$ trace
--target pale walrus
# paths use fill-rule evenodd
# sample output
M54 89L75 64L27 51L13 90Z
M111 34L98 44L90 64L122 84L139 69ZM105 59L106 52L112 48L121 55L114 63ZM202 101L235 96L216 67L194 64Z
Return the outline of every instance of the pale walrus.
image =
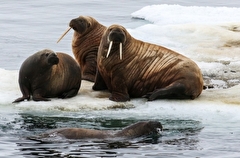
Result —
M34 101L50 101L47 98L57 97L62 98L67 98L75 96L78 92L81 84L81 78L80 67L76 61L69 55L62 53L56 53L51 50L44 49L28 57L23 63L20 69L19 74L19 83L20 89L23 95L23 96L15 100L14 102L20 102L26 100L24 99L30 100L31 94Z
M114 138L118 137L129 138L133 138L150 135L158 135L162 133L163 128L160 122L156 121L141 121L126 127L122 130L115 130L117 131L111 130L98 130L94 129L78 128L67 128L52 130L43 134L42 134L38 137L42 138L46 138L59 136L62 137L69 139L99 139Z
M110 100L117 101L126 101L130 100L130 97L146 97L150 101L157 99L168 99L172 98L181 99L193 99L197 97L201 94L203 87L203 80L201 72L197 64L190 59L178 53L164 47L138 40L132 37L124 27L119 25L111 25L105 32L101 40L98 52L98 57L97 61L98 67L98 71L93 89L96 90L101 90L107 87L111 93Z
M96 73L97 61L96 62L97 58L98 47L100 43L101 38L103 34L106 29L106 27L93 18L88 16L78 16L80 17L71 20L69 24L70 28L61 36L58 42L62 39L65 34L72 28L74 32L72 40L72 50L75 58L80 65L81 69L82 77L82 79L94 82Z

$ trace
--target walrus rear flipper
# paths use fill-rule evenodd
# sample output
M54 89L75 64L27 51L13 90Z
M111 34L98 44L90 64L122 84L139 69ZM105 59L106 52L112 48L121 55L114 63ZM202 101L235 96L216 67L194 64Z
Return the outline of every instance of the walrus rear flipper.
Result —
M61 99L70 98L76 96L78 94L78 90L80 89L73 89L67 92L62 93L59 97L58 95L58 98L63 98Z
M23 95L22 97L18 98L14 101L11 103L15 103L23 101L26 99L29 101L30 99L30 93L28 89L29 88L24 85L21 85L20 83L20 88Z
M193 96L186 95L185 92L185 85L184 85L181 83L179 83L175 82L175 83L168 86L164 88L154 90L153 92L150 92L143 96L141 97L146 98L149 100L147 101L152 101L158 99L191 99L192 97Z
M32 97L33 100L36 101L52 101L50 99L44 98L40 95L37 93L38 94L34 93Z
M24 99L30 100L30 96L26 97L24 96L22 97L21 97L12 102L13 103L15 103L20 102L26 100Z

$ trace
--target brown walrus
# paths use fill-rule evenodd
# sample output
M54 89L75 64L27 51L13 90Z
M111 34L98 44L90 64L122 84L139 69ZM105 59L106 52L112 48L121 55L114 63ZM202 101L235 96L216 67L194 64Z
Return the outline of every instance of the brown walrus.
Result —
M26 100L24 99L30 100L31 94L34 101L50 101L47 98L57 97L62 98L67 98L75 96L78 92L81 84L81 78L80 67L76 61L69 55L62 53L56 53L53 51L48 49L44 49L30 56L25 60L21 66L19 73L19 83L20 89L23 95L23 96L15 100L14 102L20 102Z
M65 34L72 28L74 32L72 40L72 50L75 57L75 58L80 65L82 74L82 79L94 82L96 73L97 63L97 57L98 47L100 43L102 35L106 29L106 27L93 18L89 16L78 16L80 17L71 20L69 24L70 27L61 37L58 42L62 39Z
M111 25L105 32L101 40L98 52L98 57L97 61L98 67L98 71L95 83L93 86L93 90L101 90L107 87L111 93L110 100L117 101L126 101L130 100L130 97L146 97L150 101L157 99L168 99L172 98L181 99L193 99L197 97L201 94L203 87L203 80L201 72L197 64L190 59L178 53L164 47L138 40L132 37L124 27L119 25Z
M62 137L69 139L97 139L114 138L119 137L130 138L134 138L152 134L155 135L161 134L163 128L160 122L156 121L141 121L126 127L122 130L117 131L111 130L100 130L81 128L67 128L52 130L43 134L40 135L40 138L46 138L59 136Z

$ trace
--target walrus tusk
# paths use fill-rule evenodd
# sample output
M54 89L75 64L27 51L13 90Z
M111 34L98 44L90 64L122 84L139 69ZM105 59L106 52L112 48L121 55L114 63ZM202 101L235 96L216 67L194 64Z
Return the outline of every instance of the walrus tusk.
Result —
M59 39L57 42L57 43L70 31L71 27L69 27L63 34Z
M113 41L110 41L109 47L106 57L107 59L110 53Z
M122 43L119 44L120 54L120 60L122 60Z

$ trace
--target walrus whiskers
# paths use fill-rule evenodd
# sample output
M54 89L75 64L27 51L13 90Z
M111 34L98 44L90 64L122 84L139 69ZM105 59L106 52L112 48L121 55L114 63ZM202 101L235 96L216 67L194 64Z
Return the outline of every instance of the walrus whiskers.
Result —
M120 60L122 60L122 43L119 44L120 54Z
M109 47L106 57L107 59L110 53L113 41L110 41Z
M57 43L70 31L71 27L69 27L63 34L59 39L57 42Z

